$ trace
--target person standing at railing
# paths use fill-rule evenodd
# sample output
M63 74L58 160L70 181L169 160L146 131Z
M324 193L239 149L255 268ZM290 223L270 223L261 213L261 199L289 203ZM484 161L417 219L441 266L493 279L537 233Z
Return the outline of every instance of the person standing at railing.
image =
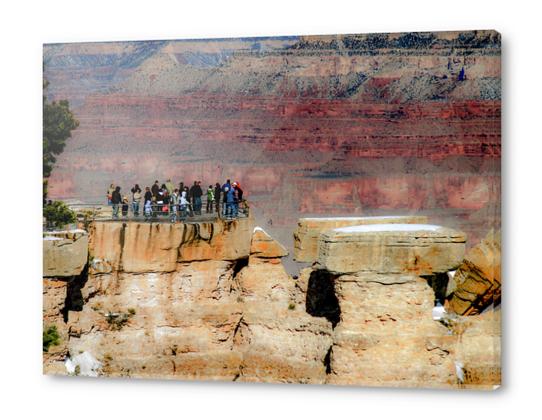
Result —
M231 187L230 179L227 179L226 183L222 185L222 189L223 199L222 198L223 206L223 215L226 215L227 211L227 195Z
M153 185L152 184L151 191L153 196L157 199L158 199L158 194L160 189L159 185L159 181L157 179Z
M163 210L162 211L164 204L164 191L160 188L159 187L156 197L155 195L156 205L156 210L158 215L161 215Z
M147 221L151 220L152 216L152 203L151 205L152 193L151 195L151 199L147 200L145 200L144 211L145 221Z
M194 184L191 189L190 194L192 201L194 213L198 215L201 215L201 211L202 205L201 197L203 194L203 192L201 188L201 182L199 181L194 181Z
M147 202L152 202L152 198L153 196L149 187L145 187L144 202L146 206Z
M181 221L185 219L187 215L187 210L188 204L186 186L184 191L181 192L180 203L180 213Z
M172 184L171 179L168 178L165 184L165 187L167 190L170 197L173 194L175 187L173 183Z
M214 194L214 190L212 185L209 185L207 191L207 196L206 211L207 215L209 213L213 213L214 199L215 201Z
M114 219L118 219L119 207L122 201L122 198L120 193L121 187L117 186L113 192L111 201L112 203L112 216Z
M242 190L239 182L237 180L235 183L235 187L237 191L237 196L238 202L242 202L243 198L243 190Z
M193 217L193 198L191 197L189 188L185 186L185 188L184 192L186 193L185 196L187 203L186 208L187 212L190 217Z
M128 197L126 196L124 196L122 202L121 212L123 217L128 217L129 205Z
M141 190L138 184L134 184L136 185L131 189L132 195L132 211L134 216L137 217L139 216L139 210L141 198Z
M164 196L163 203L164 201L164 205L162 209L163 213L163 215L168 215L170 211L170 201L171 197L166 187L163 192Z
M179 208L179 191L178 189L174 189L173 193L171 194L170 201L170 219L173 224L177 221L177 215Z
M115 186L112 182L108 190L107 191L107 199L108 205L111 205L112 203L112 195L115 190Z
M216 211L219 216L220 214L220 203L221 199L222 189L219 183L218 182L215 184L214 193L214 198L216 206Z
M236 181L234 184L234 187L236 191L236 203L235 205L236 215L237 213L238 215L240 206L242 206L243 202L243 191L241 188L240 183Z
M226 197L226 215L224 215L228 218L233 218L237 217L236 200L236 193L235 188L231 187L230 187L227 192Z

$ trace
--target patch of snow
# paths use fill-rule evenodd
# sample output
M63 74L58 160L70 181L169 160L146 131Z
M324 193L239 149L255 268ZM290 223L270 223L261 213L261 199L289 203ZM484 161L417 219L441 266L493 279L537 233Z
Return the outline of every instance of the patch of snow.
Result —
M56 235L54 234L60 235L60 234L79 233L87 233L85 230L81 229L72 229L68 230L51 231L47 232L51 235Z
M442 320L445 316L446 315L446 311L445 309L440 302L433 308L432 313L433 320L438 321Z
M344 227L333 229L333 232L344 233L355 233L378 232L413 232L422 231L435 232L442 228L438 225L420 224L373 224L371 225L360 225Z
M94 358L91 353L86 351L71 358L67 358L65 362L65 366L68 373L72 375L76 373L77 366L79 367L79 371L77 374L81 376L97 377L99 374L99 370L102 364Z
M63 238L52 236L47 236L43 237L43 240L46 241L54 241L63 240Z
M464 367L462 363L463 362L457 361L454 362L455 365L456 375L459 381L462 383L464 382Z
M457 270L452 270L454 271L449 271L447 272L448 278L449 281L453 281L456 271Z
M356 216L358 217L315 217L303 218L300 220L316 221L320 220L325 221L340 221L345 220L343 221L356 220L366 220L389 219L395 219L408 218L413 216Z

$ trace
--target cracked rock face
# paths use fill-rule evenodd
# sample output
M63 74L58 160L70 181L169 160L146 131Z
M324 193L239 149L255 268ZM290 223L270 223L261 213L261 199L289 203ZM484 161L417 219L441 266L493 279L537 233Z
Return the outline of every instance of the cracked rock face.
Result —
M432 312L436 299L431 279L441 270L448 271L462 260L466 237L460 232L432 225L378 224L339 228L321 235L329 242L319 250L327 252L322 260L293 279L286 271L281 260L287 253L286 249L260 228L253 229L251 218L232 222L186 224L123 222L96 222L90 227L88 268L76 276L44 278L44 326L56 325L61 341L44 354L44 372L52 374L87 374L88 369L77 368L78 354L96 363L92 375L201 380L335 384L345 385L455 388L487 388L500 383L500 325L492 315L450 318L448 325L433 320Z
M87 262L88 248L88 233L79 229L74 231L68 231L48 232L44 235L43 244L43 277L60 277L75 276L80 274Z
M449 309L460 315L465 315L478 314L491 304L500 300L501 292L501 247L500 232L495 232L492 230L488 234L480 243L469 251L454 276L455 289L449 303Z
M340 321L333 331L333 345L331 355L331 374L328 379L328 383L373 386L430 387L446 388L455 386L456 382L454 371L453 357L449 357L455 343L455 337L448 334L446 327L432 320L431 311L434 305L434 293L425 279L410 274L381 275L373 273L360 273L353 275L341 275L334 280L335 291L340 307Z
M294 233L294 256L297 262L315 262L318 258L318 241L321 234L327 231L337 228L351 226L375 224L394 224L399 223L403 224L418 223L427 223L427 216L413 216L396 216L374 217L341 217L303 218L299 219L297 227Z
M90 264L88 277L72 288L72 294L80 296L81 305L68 311L64 352L73 356L86 351L100 363L100 374L108 376L210 380L323 383L326 375L324 360L331 344L329 321L309 316L303 306L295 304L298 292L294 281L285 271L280 258L286 254L285 248L261 230L252 231L252 219L233 221L184 225L129 222L95 222L90 229ZM47 373L61 373L57 364L44 364ZM59 302L50 299L50 306L60 306Z
M318 263L329 271L335 273L352 273L360 271L365 271L381 273L401 273L405 272L420 275L430 275L434 273L442 273L452 270L460 265L465 251L466 236L462 232L434 225L416 224L374 224L339 228L323 233L319 239L319 246Z

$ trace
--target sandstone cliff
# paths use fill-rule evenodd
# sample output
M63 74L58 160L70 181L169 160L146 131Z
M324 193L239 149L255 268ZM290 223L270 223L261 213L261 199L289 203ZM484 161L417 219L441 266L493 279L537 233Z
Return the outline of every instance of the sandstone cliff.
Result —
M44 279L45 323L61 325L63 343L62 352L53 357L47 352L44 367L47 373L62 373L63 355L73 357L86 351L100 362L102 375L159 378L242 380L250 381L324 383L325 379L325 356L331 344L330 326L327 321L309 316L302 306L295 305L296 290L294 281L285 271L279 259L287 254L286 250L260 229L253 230L251 218L238 221L190 224L119 222L93 222L90 227L88 278L72 278L60 283ZM61 322L65 315L67 323Z
M61 341L44 353L44 372L52 374L72 374L201 380L250 381L456 388L489 388L500 383L500 326L495 317L456 317L441 323L432 317L436 297L427 275L455 269L462 261L466 236L460 232L432 225L375 224L333 229L322 233L318 240L333 238L338 247L336 253L320 245L317 263L293 277L287 273L281 261L289 252L260 227L254 228L252 219L206 223L93 222L89 229L88 262L79 274L70 276L46 272L44 279L44 326L56 325Z

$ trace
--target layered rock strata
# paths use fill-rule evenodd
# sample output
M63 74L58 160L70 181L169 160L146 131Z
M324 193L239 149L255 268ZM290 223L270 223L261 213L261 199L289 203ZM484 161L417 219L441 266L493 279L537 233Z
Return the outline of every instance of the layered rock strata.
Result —
M88 250L88 235L86 231L82 230L74 230L70 231L64 231L48 232L44 234L43 243L43 277L66 277L79 275L82 271L87 262Z
M333 345L331 353L331 373L328 379L328 383L372 386L401 387L431 387L446 388L456 386L457 382L452 354L456 339L449 334L446 327L432 319L431 312L434 305L434 295L432 289L423 278L409 274L393 274L359 273L342 275L334 279L334 287L340 309L340 320L333 332Z
M362 271L381 273L411 273L419 275L430 275L434 273L444 273L458 267L462 260L465 250L466 235L462 232L434 225L416 224L375 224L338 228L324 233L320 236L318 248L318 263L327 270L334 273L351 273Z
M457 387L461 383L456 371L456 338L446 326L433 320L432 311L435 304L435 295L425 276L454 269L461 263L466 239L464 233L433 225L376 224L334 229L320 236L318 270L319 281L331 285L335 300L335 314L333 310L332 299L327 299L327 309L322 316L334 317L333 344L330 353L330 367L327 382L337 384L359 384L371 386L432 387L442 388ZM307 299L311 295L309 281Z
M44 233L43 240L43 328L45 332L53 327L58 337L56 343L52 343L44 355L44 366L48 366L46 371L54 373L63 372L63 362L68 353L68 329L65 322L67 300L68 291L71 287L84 273L87 264L89 236L85 230L68 230L66 231L53 231Z
M493 303L500 301L501 291L501 247L500 232L496 232L492 230L488 234L480 243L469 251L453 277L453 281L455 289L449 301L449 309L458 314L463 315L477 314Z
M463 258L465 235L460 232L434 225L377 224L340 228L324 233L321 238L334 238L334 248L320 246L319 262L292 278L281 263L288 251L249 218L235 221L185 224L126 222L93 222L89 228L88 266L77 276L44 278L44 326L56 325L62 341L44 354L44 372L56 374L86 374L88 369L76 366L80 358L93 361L92 375L201 380L218 380L262 382L324 383L346 385L457 388L492 388L500 383L500 312L471 317L452 316L439 323L432 318L436 295L427 279L458 267Z
M235 221L189 224L122 222L95 222L90 226L89 275L71 294L80 294L83 305L67 311L68 351L71 356L87 352L101 364L101 374L111 376L213 380L226 380L323 383L325 379L325 357L331 344L331 325L325 320L312 317L295 304L295 283L281 265L281 258L287 254L286 249L260 229L252 230L252 219L240 219ZM58 366L46 365L46 371L58 373Z
M394 224L427 223L427 216L413 216L393 216L371 217L342 217L302 218L298 220L297 228L294 232L294 257L296 261L303 262L313 262L317 260L318 256L318 241L321 234L329 230L342 227L363 225L380 224Z
M462 377L460 386L466 388L480 388L484 389L497 387L501 382L501 312L500 308L488 311L478 316L461 317L452 324L452 330L457 339L455 351L456 368Z

